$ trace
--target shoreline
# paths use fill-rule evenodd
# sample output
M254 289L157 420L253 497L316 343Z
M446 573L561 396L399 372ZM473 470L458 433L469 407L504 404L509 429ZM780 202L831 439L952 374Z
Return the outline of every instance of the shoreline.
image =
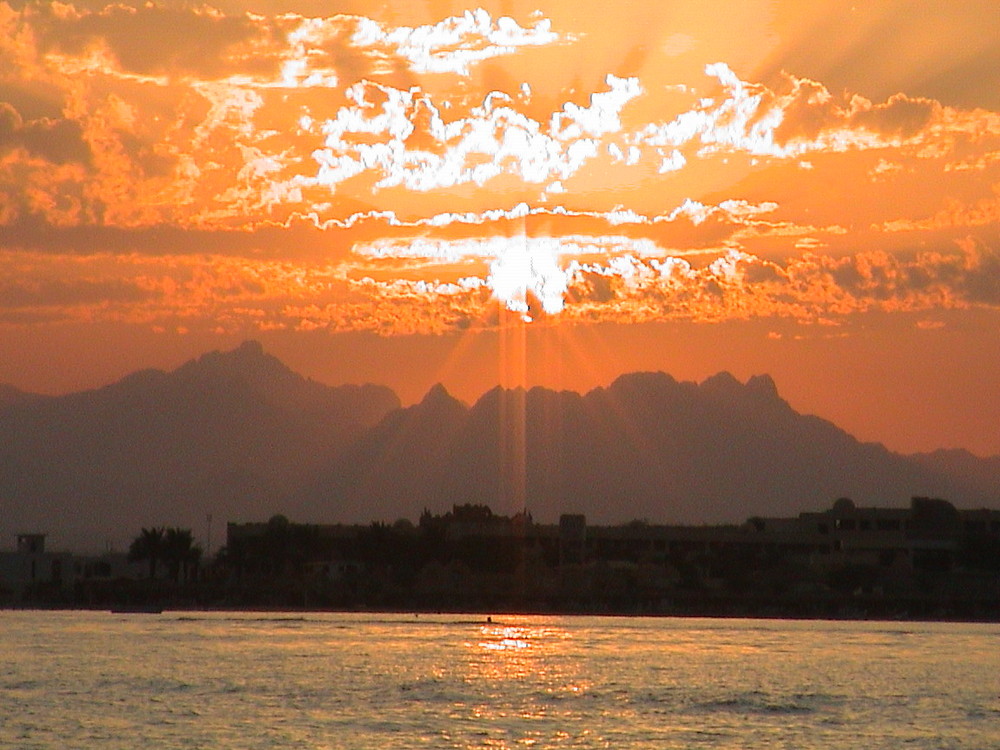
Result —
M549 608L469 608L365 607L272 606L260 605L201 605L180 602L153 606L58 604L29 602L21 604L0 603L0 612L106 612L110 614L151 616L175 613L238 614L356 614L412 616L463 616L489 618L516 617L594 617L620 618L745 620L914 623L1000 624L1000 611L981 612L976 615L938 610L934 613L876 612L860 609L819 612L732 609L724 612L718 608L650 611L633 611L592 608L555 609Z

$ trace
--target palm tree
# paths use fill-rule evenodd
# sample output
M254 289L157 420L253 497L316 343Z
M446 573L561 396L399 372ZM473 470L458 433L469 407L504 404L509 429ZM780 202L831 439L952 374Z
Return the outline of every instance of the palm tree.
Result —
M163 546L163 557L169 566L171 579L176 583L183 577L184 582L188 579L190 571L196 566L201 554L201 549L195 545L191 530L173 527L166 529Z
M134 539L129 548L128 560L133 562L147 560L149 564L149 579L155 579L157 564L164 554L164 545L165 529L161 528L143 528L139 536Z

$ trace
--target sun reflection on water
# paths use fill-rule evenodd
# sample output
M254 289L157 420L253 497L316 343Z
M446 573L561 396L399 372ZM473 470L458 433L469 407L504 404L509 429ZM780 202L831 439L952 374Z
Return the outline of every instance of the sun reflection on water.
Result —
M466 642L467 656L465 681L483 699L471 707L471 718L477 722L500 723L513 719L535 722L539 731L545 723L554 720L565 710L565 698L584 694L590 686L582 677L571 631L548 622L544 624L535 618L507 618L503 623L487 623L480 628L478 640ZM524 739L530 739L530 733Z
M572 637L567 630L518 619L497 623L487 623L481 627L479 640L475 643L466 644L473 650L473 657L470 661L471 677L505 680L521 679L530 675L548 674L559 654L566 652L565 642Z

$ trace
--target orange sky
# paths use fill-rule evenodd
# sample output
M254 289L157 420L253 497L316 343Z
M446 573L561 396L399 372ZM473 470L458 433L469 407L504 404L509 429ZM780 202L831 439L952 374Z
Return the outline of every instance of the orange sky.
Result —
M27 390L61 392L102 385L141 366L171 367L201 352L255 337L294 368L327 383L367 379L393 386L410 402L438 379L469 400L498 381L584 388L606 383L622 371L657 368L693 380L726 368L741 377L769 371L794 407L832 419L858 436L901 450L961 447L1000 454L1000 336L1000 49L994 0L938 0L633 2L625 10L578 0L479 3L302 0L124 3L0 1L0 380Z

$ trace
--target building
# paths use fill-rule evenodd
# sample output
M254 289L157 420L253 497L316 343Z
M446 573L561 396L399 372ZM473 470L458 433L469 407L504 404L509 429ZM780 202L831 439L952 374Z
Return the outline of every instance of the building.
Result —
M51 552L46 549L46 533L21 533L16 535L14 551L0 551L0 600L22 601L27 599L58 600L73 593L75 588L84 583L139 578L143 569L140 564L129 561L126 554L110 552L95 556L82 556L67 552Z
M21 533L16 535L16 543L14 551L0 552L0 594L20 600L31 591L57 592L72 586L74 578L73 555L65 552L59 553L48 552L45 548L46 535L42 533Z

